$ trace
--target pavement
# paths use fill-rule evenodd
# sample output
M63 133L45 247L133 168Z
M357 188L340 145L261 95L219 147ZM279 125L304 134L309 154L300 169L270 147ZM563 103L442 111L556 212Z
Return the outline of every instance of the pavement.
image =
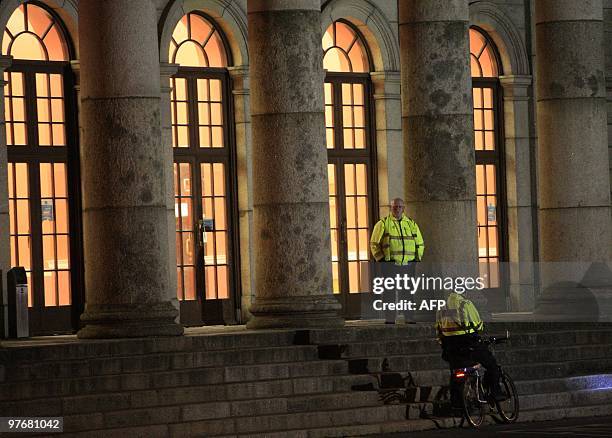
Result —
M493 438L547 438L593 438L612 437L612 416L606 417L595 417L527 423L517 423L509 425L500 425L486 426L476 429L467 427L409 433L411 438L424 438L445 437L462 438L466 437ZM395 438L406 437L406 433L384 435L384 438Z

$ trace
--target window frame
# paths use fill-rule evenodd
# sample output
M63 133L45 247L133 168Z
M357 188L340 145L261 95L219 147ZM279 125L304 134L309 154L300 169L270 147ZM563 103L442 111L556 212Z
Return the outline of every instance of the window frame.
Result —
M12 65L6 69L6 73L19 72L24 76L24 97L27 141L25 146L7 146L7 163L26 163L28 167L28 196L30 208L31 258L32 306L30 311L32 320L31 327L32 333L45 334L76 330L80 325L80 316L83 312L85 303L82 225L82 211L80 177L80 165L78 131L78 109L76 91L76 77L71 67L70 61L39 61L14 59ZM66 163L66 185L68 204L68 224L71 294L71 305L65 306L45 306L44 297L44 274L42 240L43 242L40 197L40 167L41 163ZM37 127L38 121L35 73L61 74L63 83L65 146L39 146ZM71 58L72 47L62 22L54 13L36 2L31 2L51 14L63 34ZM61 309L70 308L69 315Z
M197 246L197 222L202 211L201 175L199 167L201 163L223 163L225 167L225 174L226 221L228 244L227 252L231 262L224 265L228 267L228 298L235 309L241 303L240 260L238 219L237 160L233 117L234 111L231 90L231 79L226 68L210 67L179 67L177 73L172 75L172 79L181 78L186 78L189 147L172 147L173 155L173 163L189 163L192 167L192 183L193 217L192 232L196 253L195 257L201 255ZM199 147L199 134L198 123L192 123L197 120L198 102L190 97L197 96L197 79L217 79L221 81L224 143L223 148ZM198 269L198 260L195 260L195 278L196 286L205 284L204 273ZM206 298L205 290L201 296L196 289L195 294L196 300L201 299L203 303L211 300ZM203 316L204 323L208 320L205 309ZM190 302L191 300L179 299L179 302ZM201 261L203 267L220 265L206 265ZM196 180L196 176L200 176L200 180ZM171 98L170 105L174 104Z

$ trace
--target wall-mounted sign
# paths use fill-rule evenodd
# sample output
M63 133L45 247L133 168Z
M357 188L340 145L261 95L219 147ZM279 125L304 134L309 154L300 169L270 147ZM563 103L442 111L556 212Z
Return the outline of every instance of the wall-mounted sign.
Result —
M42 221L54 221L53 201L48 199L44 199L42 200L41 201L41 217Z

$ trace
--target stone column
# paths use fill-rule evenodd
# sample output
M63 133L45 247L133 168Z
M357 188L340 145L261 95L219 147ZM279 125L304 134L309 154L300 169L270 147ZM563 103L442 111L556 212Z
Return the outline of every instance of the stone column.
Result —
M184 329L174 322L178 312L170 302L175 292L170 286L166 175L171 168L166 151L167 145L162 144L160 116L160 68L158 56L156 9L151 0L124 1L118 0L80 0L79 5L79 33L81 60L81 87L83 219L86 297L85 313L80 317L86 326L77 334L82 338L93 338L180 335Z
M505 148L507 212L508 220L509 268L511 311L533 311L535 298L533 243L533 210L535 202L531 184L531 155L529 115L531 76L513 76L500 76L500 82L503 89L504 141Z
M543 296L544 305L557 295L561 300L548 310L540 305L539 312L575 315L582 312L563 297L569 294L578 298L577 292L568 290L575 284L582 288L594 278L585 279L585 272L599 271L596 287L611 286L610 271L604 264L610 261L611 233L609 163L606 126L606 94L604 78L603 39L603 9L601 0L592 0L577 2L570 0L538 0L535 4L536 34L537 100L537 125L539 148L540 237L542 262L563 262L559 263L545 263L542 269L542 286L549 289ZM583 291L579 293L591 296L593 291Z
M4 97L4 87L6 83L4 80L4 71L12 64L12 57L6 56L0 56L0 247L5 249L0 252L0 271L1 275L0 282L0 338L8 336L7 291L7 272L11 267L10 234L10 228L8 194L8 162L6 138Z
M375 127L378 174L379 217L383 217L388 215L391 200L397 197L404 198L404 148L402 144L401 116L400 77L399 71L371 72L371 78L373 86L373 95L376 127ZM373 218L374 222L379 218Z
M608 168L606 95L602 43L603 33L602 0L576 2L569 0L539 0L536 4L536 28L537 106L539 149L539 172L541 251L542 261L608 261L610 245L610 184Z
M174 187L174 175L173 171L174 155L172 144L171 96L171 88L170 79L178 70L179 64L160 63L160 70L161 92L160 97L161 131L162 145L164 149L164 162L166 166L165 178L166 204L166 212L168 228L168 249L169 279L168 286L170 291L175 291L170 295L170 300L173 306L180 311L180 304L176 295L177 284L176 243L176 225Z
M407 212L416 219L424 236L426 248L425 262L477 263L477 247L475 176L475 159L473 137L473 119L471 77L469 59L468 29L469 13L467 0L405 0L399 2L399 26L402 98L402 123L405 154Z
M327 182L327 154L324 137L323 89L324 75L322 64L320 9L320 0L253 0L248 2L248 19L251 84L251 121L253 141L253 181L255 278L255 299L250 309L254 317L247 323L248 328L341 326L343 322L338 313L340 306L332 295L328 193Z
M254 281L253 268L254 258L252 241L253 237L253 182L252 152L250 106L250 90L249 69L248 65L244 65L227 68L232 81L232 88L235 130L237 177L238 181L238 198L240 245L240 267L241 289L241 301L239 305L239 315L236 315L239 322L249 319L249 309L253 301L254 287Z

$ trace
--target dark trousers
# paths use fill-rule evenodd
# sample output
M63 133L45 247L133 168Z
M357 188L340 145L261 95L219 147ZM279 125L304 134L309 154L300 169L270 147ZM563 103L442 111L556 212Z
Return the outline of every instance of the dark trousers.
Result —
M443 351L442 358L449 363L451 372L455 369L469 367L479 363L487 369L484 378L484 385L490 388L494 388L499 385L500 376L499 367L494 356L486 345L479 342L479 336L475 334L467 334L465 335L447 336L442 338L442 347ZM457 400L457 395L452 392L457 390L451 384L451 400Z
M407 265L401 266L396 265L390 262L379 263L379 268L383 276L395 278L396 274L402 275L406 274L412 277L415 275L416 266L416 262L411 262ZM410 292L403 290L391 290L384 292L383 299L385 303L394 303L399 302L404 299L410 299L411 297ZM411 320L409 311L405 311L385 310L384 314L385 316L385 322L395 322L396 316L402 313L404 314L406 321Z

